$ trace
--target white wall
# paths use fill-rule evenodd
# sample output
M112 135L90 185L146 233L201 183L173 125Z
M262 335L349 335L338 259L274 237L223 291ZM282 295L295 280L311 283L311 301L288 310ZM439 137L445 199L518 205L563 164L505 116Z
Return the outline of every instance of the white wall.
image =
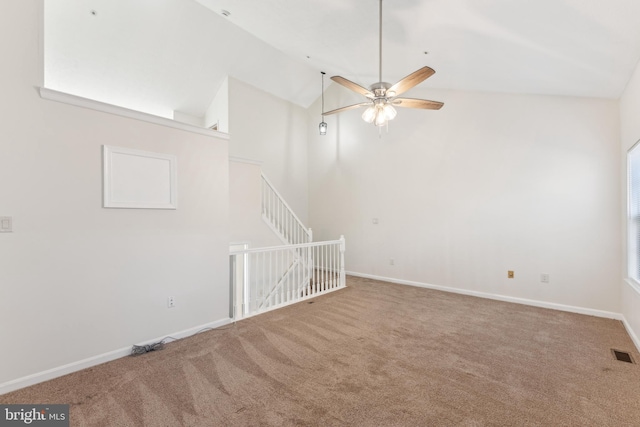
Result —
M231 156L262 162L264 172L297 215L307 226L308 206L307 149L308 122L306 110L302 108L234 78L229 78L229 130L232 139L228 150Z
M100 355L113 354L134 344L228 318L228 150L227 141L42 99L35 88L42 85L42 51L41 32L42 0L12 0L0 2L0 49L3 53L3 77L0 81L2 127L0 141L0 216L13 216L14 233L0 235L0 341L4 347L0 359L0 393L9 390L15 380L39 373ZM103 143L177 155L179 210L102 209L101 147ZM170 295L176 297L177 307L168 310L165 299Z
M618 105L615 100L512 95L416 89L406 96L444 101L446 105L439 111L398 109L398 117L390 123L389 130L379 138L377 129L361 120L359 110L328 117L329 135L322 137L310 126L309 160L310 222L318 241L345 235L347 242L347 271L481 293L620 313L620 182ZM361 101L336 84L327 89L326 110ZM319 118L317 104L309 109L310 119ZM550 274L550 284L540 283L540 273ZM507 279L507 270L515 270L515 279Z
M627 152L640 138L640 93L640 66L638 66L628 84L620 100L621 150L620 162L621 166L621 191L624 196L621 203L622 217L622 227L621 242L623 255L621 265L621 276L627 278L627 255L626 251L627 233L626 225L627 215L626 194L627 190L626 161ZM626 319L628 328L635 341L636 345L640 348L640 288L631 281L622 281L622 312Z

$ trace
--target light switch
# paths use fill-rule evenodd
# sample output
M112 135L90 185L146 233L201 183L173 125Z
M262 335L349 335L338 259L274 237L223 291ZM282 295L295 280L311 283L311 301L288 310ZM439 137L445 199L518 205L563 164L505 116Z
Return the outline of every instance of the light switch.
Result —
M12 217L0 217L0 232L12 232Z

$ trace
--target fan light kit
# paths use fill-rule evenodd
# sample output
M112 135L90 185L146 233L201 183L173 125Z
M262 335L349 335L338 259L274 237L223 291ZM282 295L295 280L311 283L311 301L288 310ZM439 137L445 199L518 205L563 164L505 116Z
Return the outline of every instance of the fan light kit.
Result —
M368 107L361 116L365 121L380 127L388 125L388 121L394 119L397 114L395 107L413 108L435 110L440 109L444 104L440 102L421 99L405 98L397 97L401 94L414 87L434 74L434 70L426 66L412 73L393 85L382 81L382 0L379 0L379 82L372 84L368 89L340 76L334 76L330 79L349 89L365 96L369 101L340 108L323 113L322 117L365 106Z

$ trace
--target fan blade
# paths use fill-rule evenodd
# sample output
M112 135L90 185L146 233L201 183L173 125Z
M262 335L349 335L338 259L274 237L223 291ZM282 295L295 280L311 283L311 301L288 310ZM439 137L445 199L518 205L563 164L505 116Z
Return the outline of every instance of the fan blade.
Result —
M323 114L321 115L329 115L334 114L353 109L358 108L362 106L366 106L371 105L373 104L368 102L366 103L361 103L335 109L328 112L321 113Z
M439 110L444 104L441 102L419 99L407 98L395 98L391 103L395 106L407 108L414 108L435 110Z
M334 76L330 78L337 83L351 90L361 94L369 98L373 98L376 96L367 89L355 83L340 76Z
M387 90L387 96L396 96L401 94L412 88L428 78L436 72L430 67L426 66L418 70L405 77L396 83Z

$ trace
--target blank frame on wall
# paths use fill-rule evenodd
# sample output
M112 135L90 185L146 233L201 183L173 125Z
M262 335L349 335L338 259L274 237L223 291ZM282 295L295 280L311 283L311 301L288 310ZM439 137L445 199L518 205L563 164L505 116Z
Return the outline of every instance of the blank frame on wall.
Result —
M103 207L108 208L173 209L177 209L177 156L112 146L103 145Z

